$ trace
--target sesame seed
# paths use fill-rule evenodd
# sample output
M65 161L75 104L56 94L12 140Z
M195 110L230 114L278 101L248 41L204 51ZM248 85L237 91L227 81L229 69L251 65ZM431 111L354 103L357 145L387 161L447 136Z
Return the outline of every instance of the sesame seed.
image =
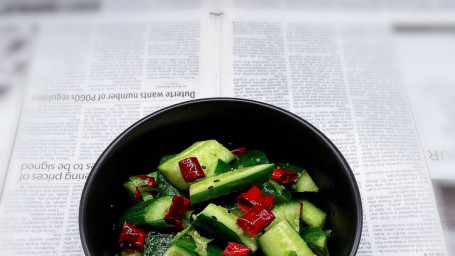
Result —
M217 217L216 216L212 216L211 217L213 220L217 220Z
M201 166L202 169L206 169L206 166L204 165Z
M214 188L212 187L214 186L209 186L208 188L209 190Z
M216 182L214 183L221 181L218 179L217 179L212 182Z

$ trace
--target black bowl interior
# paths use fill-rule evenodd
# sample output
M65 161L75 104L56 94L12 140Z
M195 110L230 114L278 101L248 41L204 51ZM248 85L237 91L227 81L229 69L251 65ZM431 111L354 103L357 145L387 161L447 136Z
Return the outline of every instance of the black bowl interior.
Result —
M117 251L118 233L113 230L113 225L122 213L129 205L122 186L129 176L154 171L161 157L168 154L177 153L196 141L210 139L215 139L230 148L244 147L263 150L272 162L286 162L306 168L320 188L320 192L310 198L314 203L328 213L326 228L333 230L333 235L329 241L329 248L332 255L355 255L360 240L362 221L362 212L360 196L354 177L347 163L332 143L316 129L305 121L290 113L267 104L237 99L218 98L192 101L172 106L147 116L126 130L110 145L97 161L87 181L82 195L80 209L80 230L83 247L87 255L114 255Z

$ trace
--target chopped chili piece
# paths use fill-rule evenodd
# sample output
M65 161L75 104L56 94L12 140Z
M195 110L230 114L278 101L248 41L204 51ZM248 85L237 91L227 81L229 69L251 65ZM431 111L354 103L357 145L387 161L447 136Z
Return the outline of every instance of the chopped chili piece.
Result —
M240 194L237 198L238 205L241 210L246 213L252 208L256 205L260 205L267 209L272 210L274 207L273 203L274 197L275 196L263 196L262 192L257 186L253 186L251 189L244 193Z
M240 147L242 148L239 148L229 151L233 154L238 157L242 155L246 152L246 148L244 147Z
M179 166L185 182L189 182L205 177L205 173L203 171L201 166L198 161L196 157L190 157L179 161Z
M135 195L135 199L139 199L142 198L141 194L136 186Z
M237 219L237 225L240 227L252 236L253 236L265 229L275 218L274 214L269 210L264 208L260 205L256 205L251 209L243 216Z
M173 200L172 198L172 203L167 214L165 215L164 219L167 224L173 225L177 228L181 230L185 229L184 228L183 221L183 214L187 211L188 207L191 204L190 200L179 195L174 195Z
M142 179L142 180L146 180L150 178L154 178L149 176L143 175L136 175L136 177Z
M289 170L277 168L275 169L274 170L271 179L279 183L283 184L287 184L293 182L297 179L297 173Z
M251 250L250 248L236 243L229 242L227 247L226 248L223 252L223 256L247 256L248 254Z
M119 249L124 252L129 253L144 251L145 240L147 235L146 231L127 222L124 222L120 237L119 238Z

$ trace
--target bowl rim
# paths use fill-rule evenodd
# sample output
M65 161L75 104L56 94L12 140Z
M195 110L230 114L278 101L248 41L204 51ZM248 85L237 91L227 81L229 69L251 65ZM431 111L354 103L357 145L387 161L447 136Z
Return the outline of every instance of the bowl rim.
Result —
M78 215L79 233L83 250L86 255L90 255L86 240L87 240L84 224L86 218L85 214L86 210L87 190L89 186L93 183L93 178L98 171L102 163L120 141L132 131L150 119L161 114L171 110L191 105L209 102L230 102L255 105L275 111L287 116L299 122L308 128L329 146L342 166L345 170L350 184L354 191L354 200L356 205L357 225L354 240L349 250L350 256L355 256L361 241L363 222L363 213L362 202L359 188L354 175L348 163L340 151L328 137L309 122L289 111L271 104L249 99L226 97L213 97L209 98L205 98L190 100L171 105L158 110L142 118L134 123L118 135L103 151L93 166L85 182L81 195Z

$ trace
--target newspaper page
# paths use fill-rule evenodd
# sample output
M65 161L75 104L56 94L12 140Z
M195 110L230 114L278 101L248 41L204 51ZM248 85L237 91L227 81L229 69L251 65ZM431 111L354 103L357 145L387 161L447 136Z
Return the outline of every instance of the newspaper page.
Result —
M37 22L39 32L37 36L32 59L29 85L12 159L8 169L7 180L1 197L0 218L0 249L3 255L83 255L78 228L78 206L83 185L95 161L109 143L126 128L141 118L163 107L185 100L216 95L217 80L215 76L218 69L213 59L212 38L214 26L208 11L182 12L129 17L121 16L96 17L87 15L61 19L57 17L47 18Z
M361 243L357 255L373 255L426 256L433 255L447 255L441 224L437 211L430 177L409 107L405 90L393 56L392 29L389 23L378 21L377 17L371 20L364 16L357 20L355 16L340 18L319 13L307 14L288 12L281 15L268 11L234 10L224 18L224 30L228 31L224 38L222 48L222 82L223 95L254 99L272 103L289 110L312 123L328 136L342 152L352 168L360 188L364 212L364 223Z
M409 22L395 26L397 52L399 57L413 115L431 175L449 252L455 255L455 244L449 241L455 241L455 126L455 75L453 71L455 67L455 22L434 22L428 22L424 24L420 21L410 24Z
M0 188L2 188L4 183L4 178L6 174L8 162L9 162L14 141L17 125L20 115L23 93L25 89L26 79L26 75L28 70L35 32L32 26L13 23L2 23L0 27L0 60L0 118L1 122L0 129Z

